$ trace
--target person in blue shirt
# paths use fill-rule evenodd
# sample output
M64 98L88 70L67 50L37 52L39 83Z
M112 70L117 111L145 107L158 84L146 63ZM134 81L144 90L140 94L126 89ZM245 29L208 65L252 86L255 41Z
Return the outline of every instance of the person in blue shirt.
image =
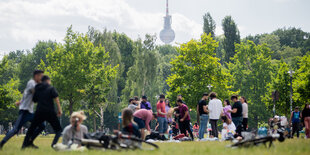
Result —
M295 107L295 110L291 113L291 117L290 119L292 126L293 130L292 128L292 138L293 138L296 131L297 135L297 138L299 138L299 129L301 114L299 110L299 107Z

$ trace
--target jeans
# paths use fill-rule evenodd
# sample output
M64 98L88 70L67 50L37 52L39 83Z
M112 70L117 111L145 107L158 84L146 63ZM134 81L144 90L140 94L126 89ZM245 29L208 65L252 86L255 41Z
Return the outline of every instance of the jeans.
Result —
M203 139L204 138L204 134L206 130L208 122L208 115L207 114L203 114L200 116L200 120L199 135L199 139Z
M4 144L12 137L16 134L17 134L24 124L28 122L28 121L32 122L34 117L34 114L31 113L27 110L21 110L20 109L18 118L15 123L13 129L8 132L1 142L3 144ZM32 134L31 139L35 139L45 128L45 125L43 121L42 123L38 124L37 128L35 128L33 135Z
M26 147L33 143L34 139L31 138L34 133L36 128L45 121L49 122L53 129L55 133L54 139L51 146L55 145L58 141L59 137L60 138L62 130L59 120L55 112L53 111L36 111L34 117L33 121L27 133L23 143L23 147Z
M212 134L213 136L218 138L218 134L217 123L218 119L210 119L210 122L212 130Z
M232 117L232 120L236 127L236 132L239 134L237 135L241 135L242 127L242 125L243 117Z
M159 117L157 118L159 125L159 132L160 134L164 134L167 130L167 125L168 127L167 120L165 117Z
M299 130L300 132L299 128L299 124L301 123L297 122L293 122L292 125L293 130L292 132L292 136L293 138L296 131L297 134L298 139L299 137Z

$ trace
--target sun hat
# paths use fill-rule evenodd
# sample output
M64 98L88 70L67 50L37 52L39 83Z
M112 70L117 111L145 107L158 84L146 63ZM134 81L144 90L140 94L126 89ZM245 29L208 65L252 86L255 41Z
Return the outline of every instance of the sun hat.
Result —
M76 111L78 112L74 112L71 114L71 118L76 117L77 117L84 121L84 119L85 121L87 117L85 115L83 111Z

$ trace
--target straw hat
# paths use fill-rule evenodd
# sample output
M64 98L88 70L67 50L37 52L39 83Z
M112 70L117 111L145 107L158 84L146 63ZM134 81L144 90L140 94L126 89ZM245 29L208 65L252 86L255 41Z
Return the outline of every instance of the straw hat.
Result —
M78 112L74 112L71 114L71 118L76 117L80 118L80 120L84 120L82 121L86 120L87 117L85 115L83 111L76 111Z

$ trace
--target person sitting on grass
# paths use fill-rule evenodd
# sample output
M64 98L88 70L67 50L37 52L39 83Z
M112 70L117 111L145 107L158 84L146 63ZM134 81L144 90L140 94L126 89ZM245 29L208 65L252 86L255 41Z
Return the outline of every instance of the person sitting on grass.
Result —
M79 144L77 145L80 146L81 146L81 141L84 136L84 134L88 134L88 130L86 126L81 124L84 122L82 121L86 120L86 116L85 116L83 111L77 111L79 112L74 112L71 114L70 121L71 124L66 127L65 128L63 132L63 139L62 143L65 145Z
M122 115L122 123L123 127L122 132L125 134L133 135L139 138L141 138L141 134L138 127L133 121L133 111L129 108L127 108L123 110Z
M226 116L225 115L221 117L223 123L222 138L222 139L226 139L225 140L233 138L236 130L236 128L234 124L231 119L230 119Z

